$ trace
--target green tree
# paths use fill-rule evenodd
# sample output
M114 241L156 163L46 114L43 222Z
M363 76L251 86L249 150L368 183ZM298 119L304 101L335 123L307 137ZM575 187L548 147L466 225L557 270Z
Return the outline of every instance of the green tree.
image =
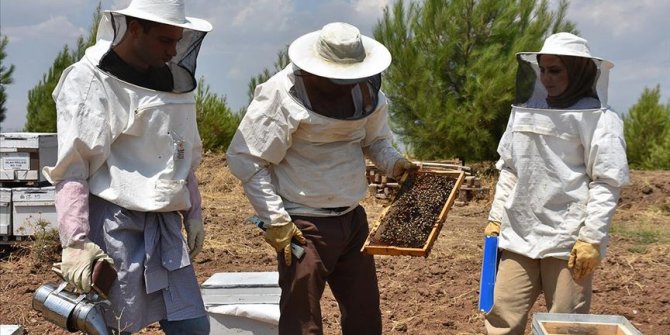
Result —
M629 165L634 168L649 169L670 169L670 102L664 106L660 101L660 86L657 86L653 89L645 88L636 104L632 106L624 117L624 121L625 137L627 145L627 154Z
M74 62L69 48L66 45L58 54L47 74L44 74L42 80L32 89L28 93L28 104L25 131L34 132L56 132L56 110L55 103L52 97L52 93L56 86L63 70L69 66Z
M666 130L659 143L651 147L649 158L643 161L642 167L647 169L670 170L670 130L666 126Z
M288 55L288 46L277 52L277 59L273 66L273 71L265 68L262 72L251 79L248 84L248 103L250 103L253 99L256 86L266 81L275 74L285 68L290 62ZM243 110L247 110L244 107Z
M51 67L39 83L28 92L27 120L24 127L26 131L35 132L56 132L57 128L56 123L56 108L55 103L52 97L52 93L56 86L60 78L63 71L82 57L86 49L94 44L97 31L97 25L101 18L101 6L99 2L92 19L92 24L90 28L87 37L80 36L77 41L76 48L71 49L66 45L58 54Z
M13 82L12 76L14 69L14 64L7 67L3 64L3 62L6 56L5 48L9 41L7 36L0 35L0 124L3 122L6 116L6 109L5 105L7 97L5 89L6 85L12 84Z
M391 7L385 8L383 16L374 28L374 37L388 47L393 57L393 64L385 71L383 88L391 100L390 114L391 125L411 154L420 159L433 159L459 157L468 160L489 160L497 158L497 144L505 128L515 93L516 52L539 50L545 38L552 33L560 31L576 32L573 23L565 20L567 1L561 0L556 11L549 9L549 0L426 0L412 2L398 1Z
M210 91L210 87L205 82L203 77L198 82L198 86L196 92L196 117L199 131L203 145L203 149L207 151L224 151L228 146L241 120L240 114L233 113L226 103L225 97L220 97Z

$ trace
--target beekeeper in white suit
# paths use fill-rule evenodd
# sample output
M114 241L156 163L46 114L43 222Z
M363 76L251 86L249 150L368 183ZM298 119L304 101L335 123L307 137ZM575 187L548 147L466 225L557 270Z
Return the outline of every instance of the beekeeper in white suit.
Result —
M618 201L620 188L629 182L622 118L607 105L608 74L613 65L608 61L592 56L586 40L569 33L557 33L547 38L540 52L518 53L519 66L517 103L513 105L507 128L498 146L500 175L485 234L499 236L499 247L502 251L494 292L494 307L486 317L487 334L523 334L530 309L540 293L544 292L548 311L554 313L589 313L593 273L606 251L609 227Z
M369 232L366 214L359 202L367 192L365 157L369 158L388 175L397 177L415 170L416 166L400 155L391 145L391 134L388 124L387 99L381 91L381 72L390 65L391 57L387 49L377 41L362 35L356 27L337 21L326 25L320 30L303 35L291 43L288 52L291 64L258 87L227 152L227 158L231 172L242 181L247 197L260 217L270 224L264 238L278 253L279 284L281 288L279 335L322 334L320 299L327 281L340 306L342 334L381 334L381 314L379 306L379 293L373 257L360 252ZM292 239L306 245L303 259L292 259L290 245Z
M185 17L183 0L133 0L126 9L104 12L99 26L96 44L88 49L82 59L65 70L53 94L57 106L58 158L55 166L45 168L45 175L56 187L56 204L61 242L63 246L62 261L57 266L65 279L81 292L91 291L91 264L98 259L111 260L119 273L110 293L111 307L105 309L107 325L116 331L135 332L158 320L166 334L209 334L209 325L191 260L202 248L204 233L198 188L194 172L201 159L201 143L196 124L194 93L196 60L202 40L211 27L207 21ZM187 233L187 240L181 235L182 219Z

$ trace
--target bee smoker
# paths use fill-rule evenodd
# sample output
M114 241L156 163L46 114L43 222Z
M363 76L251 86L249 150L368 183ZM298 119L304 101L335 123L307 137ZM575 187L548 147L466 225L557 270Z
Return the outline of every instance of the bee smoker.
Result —
M104 303L96 293L82 294L75 294L65 290L67 282L63 282L57 287L53 284L47 283L39 287L34 293L32 303L33 309L42 312L45 319L71 332L81 331L87 334L94 335L107 335L109 334L100 305Z

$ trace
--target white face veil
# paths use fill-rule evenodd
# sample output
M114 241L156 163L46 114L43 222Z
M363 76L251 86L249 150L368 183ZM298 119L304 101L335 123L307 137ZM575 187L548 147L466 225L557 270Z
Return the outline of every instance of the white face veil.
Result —
M516 79L516 96L514 105L529 107L547 105L548 92L540 80L539 58L543 55L557 55L568 68L570 85L566 91L572 90L586 92L583 96L595 99L598 108L607 107L607 90L610 70L614 65L610 62L600 58L591 56L586 40L569 33L557 33L547 38L541 52L525 52L517 54L518 67ZM589 87L575 88L575 84L584 84L588 82ZM586 76L585 71L593 71ZM584 107L577 106L572 108L580 109Z
M203 40L208 31L201 31L184 27L183 37L177 44L176 49L177 53L167 64L173 76L174 85L173 92L178 93L190 92L196 88L197 82L195 75L198 54ZM126 16L122 14L114 12L104 12L98 27L97 43L86 51L86 56L97 65L105 54L122 40L127 30L126 20Z

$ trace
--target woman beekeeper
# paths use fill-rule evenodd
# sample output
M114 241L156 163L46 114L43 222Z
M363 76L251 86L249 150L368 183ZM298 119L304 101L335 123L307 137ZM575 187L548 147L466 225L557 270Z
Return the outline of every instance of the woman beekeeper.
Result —
M196 124L194 93L196 82L194 75L199 47L211 25L206 21L184 16L184 1L148 0L133 0L126 9L104 12L99 26L96 44L88 49L82 59L64 71L53 95L56 101L58 126L58 160L55 166L45 168L45 175L55 185L60 238L63 246L62 261L57 267L63 277L79 291L91 291L91 264L100 258L112 261L119 274L108 296L112 306L106 309L107 326L118 331L134 332L158 320L166 334L209 334L209 325L191 260L201 249L204 237L199 194L194 172L201 159L201 143ZM181 235L183 214L188 242Z
M485 235L498 235L501 253L494 294L494 307L486 317L487 334L523 334L529 311L540 293L544 292L549 313L589 313L593 272L605 254L610 223L618 201L620 188L629 182L622 118L607 106L608 71L614 66L608 61L591 56L586 40L569 33L558 33L548 37L539 53L518 53L517 102L513 105L507 128L498 147L500 158L497 164L500 173Z

